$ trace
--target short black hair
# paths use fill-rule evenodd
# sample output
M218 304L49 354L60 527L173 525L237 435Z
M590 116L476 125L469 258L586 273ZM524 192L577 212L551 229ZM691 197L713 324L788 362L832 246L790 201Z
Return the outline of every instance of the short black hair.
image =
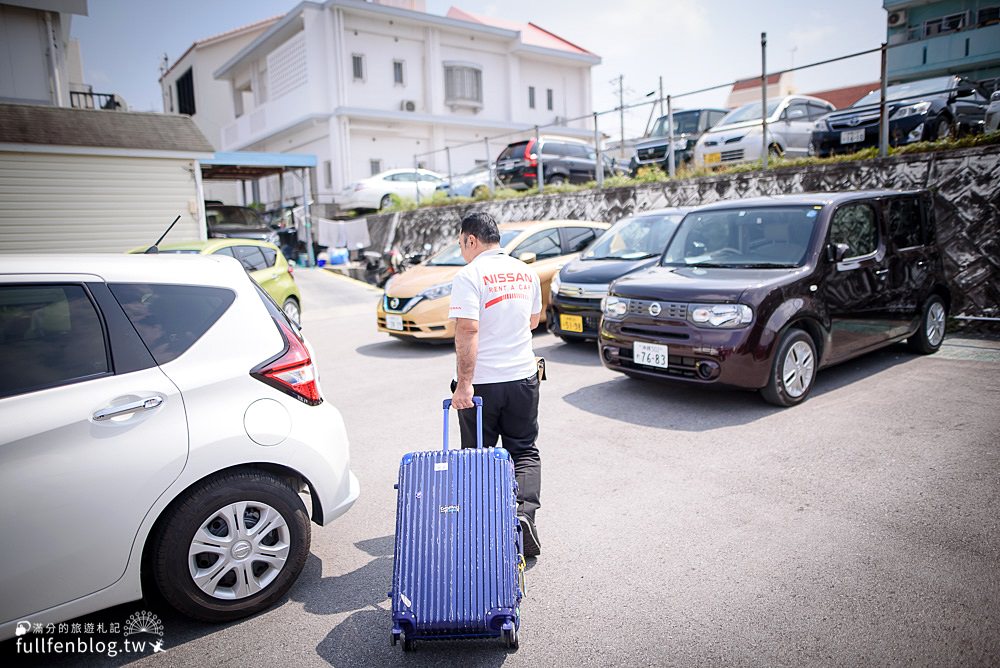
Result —
M481 242L485 244L498 244L500 241L500 235L497 223L493 216L486 212L482 211L474 211L463 218L461 222L461 236L473 235Z

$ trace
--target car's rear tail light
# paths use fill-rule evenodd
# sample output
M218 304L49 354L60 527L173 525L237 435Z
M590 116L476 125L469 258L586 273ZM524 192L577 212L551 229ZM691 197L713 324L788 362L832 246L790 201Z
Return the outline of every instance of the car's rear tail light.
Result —
M287 266L287 270L290 275L294 277L294 265L290 262L288 262Z
M532 150L535 145L535 140L531 138L528 142L525 147L524 157L528 164L528 166L537 167L537 156Z
M323 402L316 379L316 371L305 345L297 333L293 332L286 322L275 318L274 320L285 343L285 347L280 353L251 370L251 376L309 405L318 405Z

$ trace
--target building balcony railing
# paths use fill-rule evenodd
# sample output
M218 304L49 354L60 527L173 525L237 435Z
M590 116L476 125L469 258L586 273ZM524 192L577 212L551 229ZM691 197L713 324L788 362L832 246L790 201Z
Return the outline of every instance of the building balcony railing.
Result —
M78 109L107 110L117 110L122 109L122 105L117 96L114 94L70 91L70 107Z

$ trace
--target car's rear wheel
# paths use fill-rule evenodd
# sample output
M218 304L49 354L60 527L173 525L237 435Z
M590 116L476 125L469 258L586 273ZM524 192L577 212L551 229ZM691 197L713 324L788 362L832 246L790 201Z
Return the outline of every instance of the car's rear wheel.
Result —
M390 194L385 194L382 198L380 202L380 209L385 209L389 208L392 204L392 198Z
M282 306L282 310L291 321L297 325L301 324L301 310L298 301L293 297L288 297L284 302Z
M761 391L763 398L774 405L786 407L798 404L805 400L812 389L817 368L817 361L815 344L810 336L802 329L790 329L783 336L776 350L768 383Z
M547 180L548 185L557 186L563 185L566 181L564 176L556 174L558 175L554 175Z
M304 504L289 484L268 472L248 470L218 474L188 492L168 514L154 536L150 562L153 580L166 601L183 614L202 621L221 622L241 618L266 609L286 594L303 569L310 544L310 524Z
M479 185L473 190L472 195L473 198L480 199L487 197L489 194L489 188L484 185Z
M915 352L922 354L931 354L937 351L941 346L945 335L947 311L946 307L940 296L934 295L928 299L923 308L920 324L917 330L907 341L909 348Z

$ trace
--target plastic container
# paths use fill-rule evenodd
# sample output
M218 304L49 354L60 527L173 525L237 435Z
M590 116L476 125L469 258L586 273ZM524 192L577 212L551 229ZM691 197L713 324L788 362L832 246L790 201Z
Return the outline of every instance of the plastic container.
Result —
M339 265L347 263L348 259L348 250L345 248L333 248L328 251L329 257L329 263L332 265Z

